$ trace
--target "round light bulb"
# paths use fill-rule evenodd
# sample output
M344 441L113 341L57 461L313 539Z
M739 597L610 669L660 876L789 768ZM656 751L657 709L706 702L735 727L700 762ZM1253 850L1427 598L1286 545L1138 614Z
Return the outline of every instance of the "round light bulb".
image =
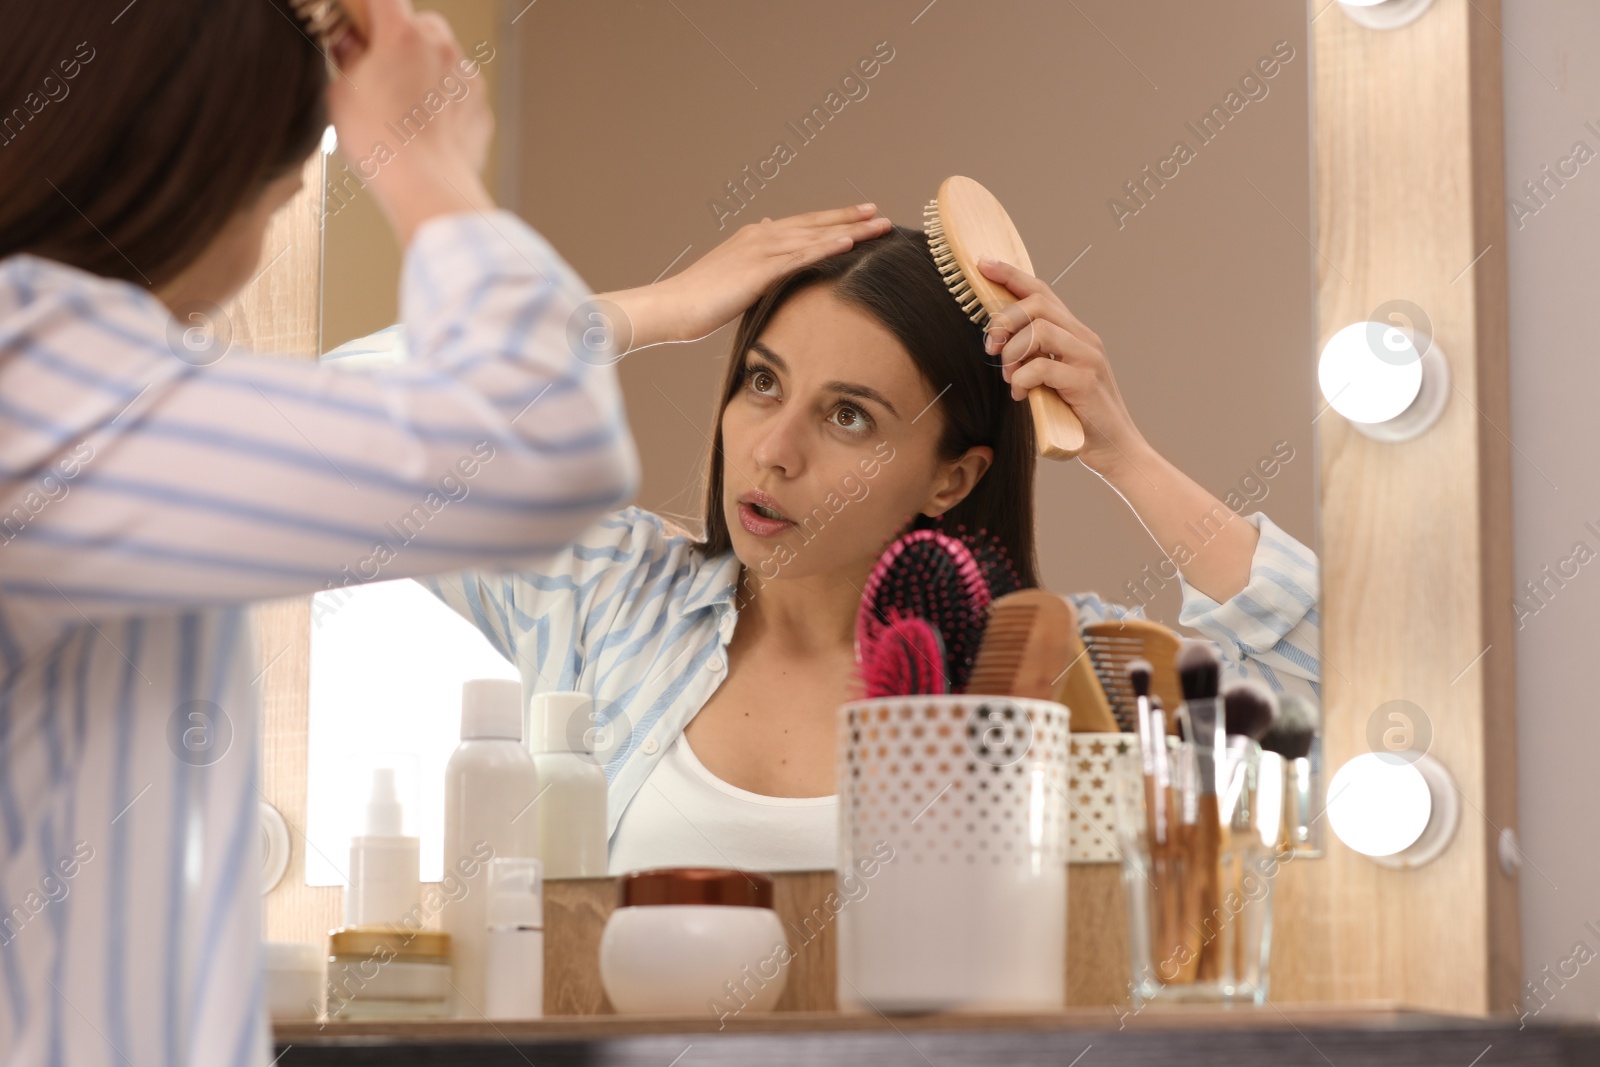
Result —
M1415 844L1428 826L1433 810L1433 798L1428 782L1414 763L1368 752L1351 759L1333 777L1328 788L1327 813L1330 824L1338 838L1355 851L1371 857L1393 856Z
M1318 383L1328 404L1351 422L1367 424L1385 423L1406 411L1423 388L1423 361L1409 330L1386 323L1359 322L1340 329L1325 345L1318 363Z

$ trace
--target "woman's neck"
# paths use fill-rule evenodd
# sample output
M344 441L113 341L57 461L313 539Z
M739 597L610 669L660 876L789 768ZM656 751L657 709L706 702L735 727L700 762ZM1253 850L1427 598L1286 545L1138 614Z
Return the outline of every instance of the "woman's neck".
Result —
M774 645L801 656L838 652L842 648L853 648L856 618L865 581L871 569L870 564L856 572L838 572L802 578L780 578L760 583L742 572L739 589L755 588L740 610L739 630L747 640Z

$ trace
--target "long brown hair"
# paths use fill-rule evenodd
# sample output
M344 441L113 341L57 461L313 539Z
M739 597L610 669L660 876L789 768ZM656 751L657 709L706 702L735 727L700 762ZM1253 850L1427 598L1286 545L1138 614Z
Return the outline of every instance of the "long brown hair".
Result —
M942 461L958 459L970 446L987 445L994 450L993 462L970 494L933 524L953 534L961 525L969 531L985 530L999 538L1026 587L1038 586L1034 526L1035 445L1028 405L1014 401L995 361L983 351L983 331L966 317L944 285L923 232L896 225L891 232L785 276L745 312L736 332L717 406L713 442L705 478L703 549L709 556L731 551L732 545L723 510L722 414L740 386L747 353L780 307L808 285L828 285L833 295L866 311L893 333L933 392L944 426L937 448Z
M0 71L0 137L0 259L19 253L37 254L99 275L159 287L192 263L234 213L254 202L269 182L303 164L327 126L325 58L303 31L287 0L141 0L120 13L100 0L17 0L6 5L6 45Z

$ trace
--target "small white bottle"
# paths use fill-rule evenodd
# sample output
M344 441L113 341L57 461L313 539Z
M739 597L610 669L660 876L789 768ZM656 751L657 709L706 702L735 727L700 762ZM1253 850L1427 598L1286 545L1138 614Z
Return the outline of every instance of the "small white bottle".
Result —
M489 864L486 1003L486 1017L497 1020L537 1019L543 1016L544 935L540 863L537 859L495 858Z
M530 704L529 739L543 792L538 804L539 854L544 879L603 877L607 875L607 784L604 771L594 756L594 708L592 696L574 692L536 693Z
M538 819L535 807L541 789L538 771L521 738L523 722L520 682L496 679L472 679L463 684L461 742L446 766L443 876L447 885L454 881L460 888L459 893L447 893L441 915L441 928L451 935L456 1017L480 1018L485 1008L488 896L488 864L493 857L533 859L538 855Z
M410 919L415 923L420 913L420 839L403 834L403 810L397 793L395 768L380 767L373 770L371 795L366 809L366 833L351 837L348 887L343 901L346 927L395 925Z

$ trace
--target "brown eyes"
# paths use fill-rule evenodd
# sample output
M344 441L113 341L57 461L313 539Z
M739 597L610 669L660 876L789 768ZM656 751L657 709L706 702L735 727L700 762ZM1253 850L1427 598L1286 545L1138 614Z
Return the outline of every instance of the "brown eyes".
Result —
M869 432L875 427L871 416L855 405L845 402L835 408L832 421L841 428L858 435ZM771 372L758 366L747 366L744 372L744 380L747 386L759 395L771 398L771 390L776 387L776 380Z

